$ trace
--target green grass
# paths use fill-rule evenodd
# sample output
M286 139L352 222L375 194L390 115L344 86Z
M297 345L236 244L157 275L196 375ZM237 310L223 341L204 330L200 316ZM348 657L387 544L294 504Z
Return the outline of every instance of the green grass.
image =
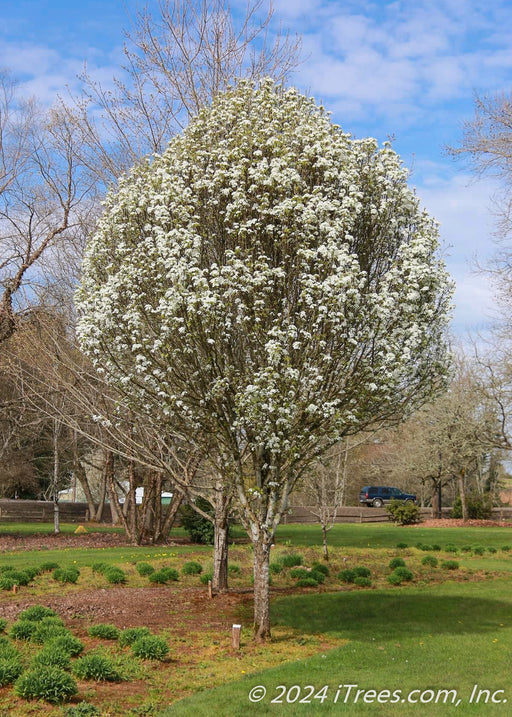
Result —
M21 535L44 534L54 534L54 523L30 523L0 522L0 535ZM124 533L124 529L107 525L83 523L89 532L110 533ZM68 534L74 533L80 523L60 523L60 529L61 533Z
M376 548L395 548L398 542L404 542L413 548L419 542L431 544L436 543L443 547L450 543L460 547L467 544L474 545L494 546L499 549L506 544L512 544L512 528L493 527L489 528L443 528L401 527L388 523L376 523L372 524L336 524L328 534L328 544L333 547ZM294 547L322 545L322 534L319 525L281 525L278 529L276 537L276 545L282 546L288 542Z
M225 717L234 717L249 709L252 714L365 714L382 716L427 714L440 717L445 714L508 715L511 708L506 704L467 704L474 685L493 691L505 689L505 697L512 701L512 690L509 686L509 666L512 659L512 580L500 580L476 583L447 582L424 591L413 587L363 592L345 592L299 595L275 600L272 609L274 623L313 633L327 634L350 640L344 646L302 661L269 670L194 696L176 704L160 715L208 715L219 711ZM461 700L459 707L449 704L394 704L353 702L342 703L347 688L342 688L338 705L333 702L339 686L353 684L364 690L401 690L402 698L412 690L456 689ZM302 686L302 697L306 685L315 686L317 690L327 685L327 698L323 704L313 698L310 704L271 704L270 700L278 696L277 685ZM260 703L251 705L248 698L250 688L261 684L267 688L267 697Z

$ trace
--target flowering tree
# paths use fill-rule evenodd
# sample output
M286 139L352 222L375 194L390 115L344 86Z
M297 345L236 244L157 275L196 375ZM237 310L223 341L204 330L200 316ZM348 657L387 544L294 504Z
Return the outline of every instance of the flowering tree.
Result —
M255 635L262 640L270 634L268 571L270 546L292 489L306 467L342 436L394 420L432 395L442 385L449 361L444 336L452 288L438 255L438 230L407 185L407 173L388 144L380 149L374 139L355 141L341 131L313 100L266 80L257 85L245 81L217 97L161 155L133 169L107 198L104 215L86 251L81 286L77 294L78 332L83 347L110 380L123 389L133 403L181 433L206 437L227 482L235 489L243 520L254 547Z

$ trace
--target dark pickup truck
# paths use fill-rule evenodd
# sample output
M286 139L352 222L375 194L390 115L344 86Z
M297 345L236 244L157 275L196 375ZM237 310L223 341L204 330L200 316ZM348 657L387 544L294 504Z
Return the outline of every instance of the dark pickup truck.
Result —
M404 502L412 502L416 503L416 495L405 493L398 488L392 487L375 486L373 487L363 487L360 492L359 497L359 503L372 507L381 507L386 504L388 504L393 500L398 500Z

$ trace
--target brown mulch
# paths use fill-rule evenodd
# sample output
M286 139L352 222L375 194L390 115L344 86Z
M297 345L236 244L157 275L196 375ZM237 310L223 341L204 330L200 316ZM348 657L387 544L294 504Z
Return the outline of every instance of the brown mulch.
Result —
M461 527L512 527L512 522L508 521L474 520L463 521L462 519L431 519L423 521L414 527L431 527L438 528Z

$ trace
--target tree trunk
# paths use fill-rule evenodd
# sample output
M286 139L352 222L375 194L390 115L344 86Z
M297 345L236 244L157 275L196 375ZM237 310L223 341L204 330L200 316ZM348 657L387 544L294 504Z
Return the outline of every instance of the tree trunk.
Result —
M231 497L227 495L225 487L220 480L216 482L215 491L214 540L213 575L212 580L212 589L216 592L226 592L228 589L228 557L229 513L231 505Z
M253 540L254 554L254 634L256 641L262 642L271 637L270 620L270 600L269 577L269 566L271 538L261 531L256 540Z
M322 524L323 544L323 556L325 561L329 561L328 549L327 540L327 534L328 530L326 526Z
M459 493L461 501L462 513L462 517L463 521L468 521L468 514L466 497L465 486L465 468L462 468L458 476L458 483Z
M59 499L58 486L59 488L59 475L60 469L58 443L58 423L56 419L54 421L54 439L53 444L54 455L53 478L53 491L54 513L53 515L54 519L54 533L59 535L60 531Z
M432 518L437 519L441 518L441 514L440 493L439 486L436 481L434 485L434 489L432 497Z

